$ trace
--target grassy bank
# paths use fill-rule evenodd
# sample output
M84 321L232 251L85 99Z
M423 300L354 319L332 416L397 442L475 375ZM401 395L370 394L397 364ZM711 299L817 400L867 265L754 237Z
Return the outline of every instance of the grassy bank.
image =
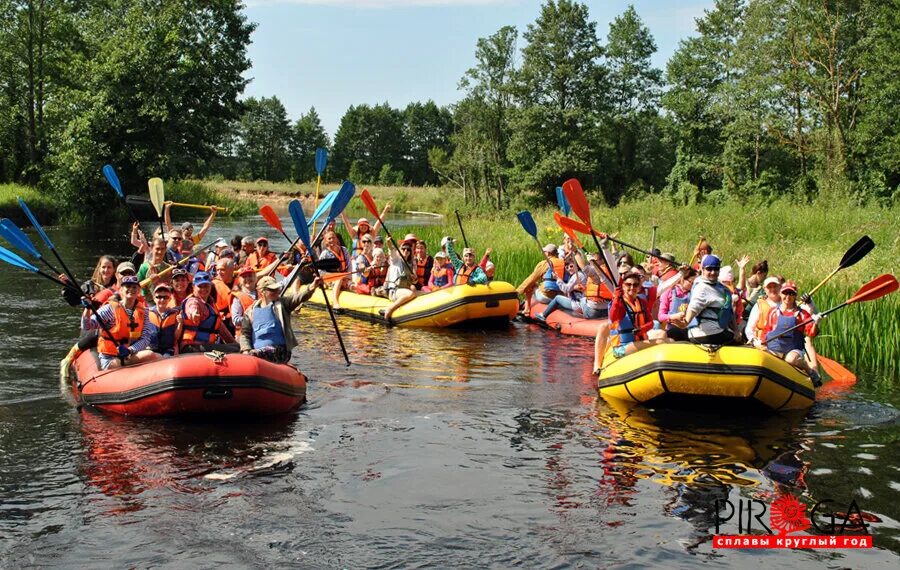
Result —
M29 208L41 222L51 224L56 222L60 217L61 210L56 202L49 196L33 188L15 184L0 184L0 217L8 218L19 224L28 224L27 219L18 204L17 197L21 197L27 204Z
M767 258L772 272L796 280L802 289L809 290L836 268L846 249L862 235L868 234L878 245L864 260L834 277L815 297L821 310L847 300L860 285L883 273L897 274L900 257L900 236L897 231L900 208L848 208L843 204L824 203L797 205L785 201L768 204L729 203L722 205L677 206L662 197L652 197L611 208L598 204L591 205L594 224L601 231L618 232L620 239L649 250L652 225L658 226L657 245L683 261L689 258L700 234L708 238L725 263L731 263L746 252L754 262ZM443 224L409 228L428 241L432 250L444 234L460 238L453 210L460 209L468 240L480 253L487 247L493 247L498 278L515 283L527 276L542 254L517 222L513 210L489 211L469 209L462 202L459 191L448 189L368 186L380 206L389 201L394 204L394 211L421 210L445 214ZM852 306L833 314L825 321L817 345L823 354L863 370L877 370L889 378L900 376L900 293L876 301ZM213 189L262 200L314 195L315 185L209 182ZM550 206L542 210L533 210L542 242L560 243L563 235L553 220ZM358 211L362 207L354 201L349 208ZM335 184L323 185L327 191L336 188Z
M257 206L255 201L235 192L224 192L217 189L212 184L191 180L177 182L165 182L165 188L166 200L177 202L195 204L213 204L230 209L228 215L234 216L249 215L257 212ZM201 210L191 210L196 213Z

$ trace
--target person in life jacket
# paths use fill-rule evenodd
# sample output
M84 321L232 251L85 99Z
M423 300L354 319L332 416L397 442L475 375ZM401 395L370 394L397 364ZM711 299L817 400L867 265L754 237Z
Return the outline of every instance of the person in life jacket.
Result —
M656 274L661 283L666 281L672 278L679 273L679 269L676 265L675 257L672 253L664 252L657 258L656 270Z
M362 236L368 235L371 238L377 234L387 213L391 211L391 204L387 203L384 207L381 213L380 219L376 220L375 225L371 225L368 219L364 217L358 219L356 226L351 225L348 215L344 211L340 214L345 228L352 241L351 250L356 255L362 252L363 248L361 241Z
M744 270L740 263L743 260L745 265L747 260L748 262L750 258L746 256L738 261L740 269L739 279L736 283L733 267L729 266L724 266L720 269L719 280L729 291L732 295L733 303L733 309L735 316L736 326L743 332L743 326L744 289L739 283L745 284Z
M558 280L558 284L561 294L555 296L541 313L537 313L534 318L539 321L546 322L546 318L557 309L560 308L580 314L587 282L585 274L579 270L573 256L571 256L566 263L566 273L571 276L568 281Z
M383 315L388 324L393 324L392 315L399 307L413 300L416 296L414 285L416 279L415 270L415 263L413 251L417 239L407 239L400 243L399 250L392 255L391 262L385 282L385 289L389 299L393 303L386 308L379 310L379 314Z
M550 243L543 247L545 258L537 264L532 272L517 288L517 293L524 297L524 314L529 315L531 311L532 302L549 304L550 300L560 292L556 280L561 279L567 281L568 277L565 273L565 266L563 260L558 257L557 245Z
M462 258L459 257L454 248L454 244L455 240L450 239L446 244L447 254L450 262L453 266L454 272L453 282L455 286L465 284L472 286L479 285L487 285L488 279L482 268L478 265L473 248L464 248Z
M805 339L815 337L818 333L818 321L821 317L817 314L812 315L797 305L797 285L792 281L786 281L781 288L781 303L777 306L768 311L767 321L764 332L766 350L790 364L806 372L813 380L816 385L820 384L818 373L808 364L804 358ZM782 334L800 323L806 323L806 325L786 334Z
M751 269L751 274L747 280L745 297L746 301L744 309L744 316L745 322L749 317L749 315L758 299L765 297L764 283L768 277L768 264L767 260L763 260L753 265Z
M261 277L257 283L258 298L246 311L242 321L240 341L240 352L282 364L290 362L292 349L297 345L290 318L293 311L312 295L313 291L323 283L322 279L317 275L310 284L302 286L295 280L290 290L282 294L282 285L270 276Z
M672 325L688 328L688 340L696 344L723 345L739 342L741 332L736 326L731 294L725 286L717 280L721 265L719 258L714 255L707 255L701 262L701 273L694 283L687 309L684 315L671 315L669 320Z
M337 270L331 273L345 273L350 271L350 264L351 260L350 255L346 248L340 245L335 232L331 231L326 231L323 235L321 252L319 256L319 260L336 259L339 264ZM336 310L341 310L340 301L339 297L343 289L349 288L351 283L348 275L334 281L333 288L333 297L332 308Z
M136 276L129 275L122 278L118 296L112 298L95 312L86 309L82 316L82 330L100 329L97 347L101 369L113 369L121 366L153 361L159 356L150 350L150 329L147 325L145 306L140 301L140 285Z
M357 293L364 294L376 294L376 290L381 290L384 294L378 296L388 296L383 287L386 280L389 267L387 256L382 248L376 248L372 250L373 254L372 261L368 266L360 270L358 282L356 286Z
M427 243L423 240L417 240L414 252L416 267L417 280L415 285L418 290L428 292L428 284L434 264L434 258L427 253Z
M269 240L265 237L260 237L256 240L255 251L249 255L245 264L251 267L256 271L258 276L262 276L266 273L265 269L270 265L277 262L277 255L269 250Z
M183 302L192 292L191 280L186 270L180 267L176 267L171 273L172 279L172 295L170 299L168 307L180 307Z
M768 314L771 309L778 306L781 302L781 292L782 280L776 276L770 276L765 279L762 286L765 296L758 298L750 312L745 327L745 335L749 343L758 348L763 348L762 342L764 339L765 331L768 321Z
M669 342L668 338L660 338L650 339L647 334L654 326L650 305L646 299L642 298L643 275L635 270L626 274L623 278L620 286L616 289L609 309L610 331L610 344L613 356L619 358L657 344Z
M193 293L181 304L179 317L182 322L182 330L179 342L179 349L181 353L190 352L206 352L214 349L225 352L234 352L238 347L217 344L221 338L226 343L234 343L235 339L220 317L216 309L210 302L210 293L212 289L212 285L208 272L199 272L194 276L193 287Z
M154 305L149 309L148 314L150 331L150 347L154 352L163 356L173 356L178 354L178 349L176 341L178 330L178 317L180 309L176 307L169 307L172 291L171 286L163 282L156 285L153 291Z
M686 341L688 337L686 329L675 326L670 323L671 317L675 315L683 315L687 308L692 287L697 274L693 268L686 265L679 274L681 277L677 283L662 294L657 315L658 320L665 329L668 338L677 341Z
M256 272L250 267L245 266L240 269L238 276L239 288L232 294L233 298L231 308L231 318L236 330L236 337L240 334L244 314L251 304L257 300L257 279Z
M210 206L210 214L199 232L195 234L193 226L190 222L184 222L181 226L181 233L184 241L190 244L182 248L189 253L193 250L193 246L200 242L210 229L217 214L217 206ZM166 231L170 233L175 231L172 224L170 213L172 202L167 200L164 204L164 220Z
M211 280L213 287L211 294L211 299L220 316L233 335L235 330L231 313L231 307L233 299L232 289L235 281L233 259L223 258L218 261L216 265L217 273L216 277Z
M443 251L438 251L434 257L434 264L431 273L428 285L429 289L433 291L441 288L450 287L453 283L454 269L453 265L449 262L449 255Z
M361 244L361 251L356 255L352 256L350 270L353 276L352 281L354 288L359 292L358 286L362 279L362 273L365 268L371 266L374 257L373 253L374 249L373 239L371 235L365 234L359 239L358 243Z

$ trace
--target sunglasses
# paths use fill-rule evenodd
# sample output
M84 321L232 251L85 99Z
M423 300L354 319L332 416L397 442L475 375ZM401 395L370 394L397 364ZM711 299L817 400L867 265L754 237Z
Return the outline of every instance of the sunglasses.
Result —
M173 241L182 241L183 239L182 237L178 237L172 236L170 239Z
M797 294L796 292L792 291L782 291L782 294L788 296L796 296Z
M399 250L404 251L410 251L411 249L411 248L407 246L403 246L399 248L401 249Z
M168 293L156 293L158 294L154 294L154 297L158 299L165 299L170 297L170 294Z
M720 271L720 267L706 267L702 269L705 271L713 272L717 272Z
M638 287L641 285L639 283L629 282L624 282L623 285L623 287L632 288Z
M373 243L372 240L365 239L361 241L363 242L361 243Z

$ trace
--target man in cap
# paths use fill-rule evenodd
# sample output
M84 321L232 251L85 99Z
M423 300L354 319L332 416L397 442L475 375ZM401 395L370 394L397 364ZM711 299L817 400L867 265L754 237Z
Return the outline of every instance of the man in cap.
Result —
M193 250L193 246L199 243L204 237L211 227L217 213L217 206L210 206L210 214L199 232L194 235L193 226L190 222L184 222L181 227L181 231L184 242L182 246L183 251L189 252ZM172 201L166 201L164 208L164 221L167 232L173 232L173 227L170 216L170 210L172 205Z
M488 283L488 278L485 272L478 264L474 248L464 248L462 260L455 251L453 244L453 240L449 239L446 243L447 253L454 270L454 285L468 284L472 286L479 285L484 285Z
M701 274L695 281L686 313L682 315L674 315L670 317L670 323L681 328L688 327L688 339L695 344L724 345L739 342L740 332L736 325L736 316L733 309L733 300L730 292L718 279L721 263L717 256L708 253L700 262Z
M768 311L766 324L764 329L765 349L786 362L806 372L817 386L822 384L817 372L805 359L804 354L807 339L814 337L818 334L817 322L821 317L817 314L811 315L797 304L798 289L794 281L788 280L780 287L781 303ZM807 323L806 325L790 332L786 332L800 323Z
M182 330L179 341L180 352L204 352L215 349L225 352L234 352L237 347L218 344L220 339L227 343L234 343L235 339L221 318L216 308L211 302L210 295L213 287L209 273L201 271L196 273L193 280L193 293L183 302L180 316L182 321Z
M206 262L208 267L214 268L220 256L221 252L230 247L227 241L221 238L213 244L212 250L207 256Z
M240 347L241 352L278 363L290 362L292 350L297 344L291 324L291 313L312 295L313 291L323 283L320 277L316 276L310 284L300 287L296 280L289 294L282 295L282 285L270 276L264 276L257 281L258 299L248 307L243 316L241 324Z
M558 255L558 250L555 244L550 243L543 247L545 259L538 263L533 271L517 288L517 293L525 297L524 313L530 316L532 301L532 292L535 302L548 304L553 297L560 293L560 289L557 283L560 279L566 282L570 279L566 271L564 262Z
M153 289L153 300L155 304L148 311L150 334L150 347L154 352L163 356L172 356L177 354L177 345L176 341L178 324L178 315L180 311L180 306L175 307L171 305L172 287L168 284L163 282L156 285Z
M248 257L246 264L251 267L257 272L258 276L262 275L261 271L278 260L275 253L269 250L269 242L267 238L263 236L256 239L256 251Z
M145 320L146 312L143 303L139 303L140 295L140 286L132 265L131 274L121 278L119 292L94 313L86 309L83 314L81 325L83 330L100 329L97 347L101 369L112 369L122 366L155 360L158 356L150 350L150 330Z
M246 311L257 299L257 288L256 290L257 277L256 272L250 266L242 266L238 272L239 288L233 293L232 297L231 314L232 322L238 334L241 328L243 317Z

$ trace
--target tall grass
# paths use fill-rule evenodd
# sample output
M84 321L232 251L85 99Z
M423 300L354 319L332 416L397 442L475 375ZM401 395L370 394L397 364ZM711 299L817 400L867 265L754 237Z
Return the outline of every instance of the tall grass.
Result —
M32 187L15 184L0 184L0 217L10 218L17 223L27 223L27 219L19 206L16 198L20 197L27 203L29 208L42 223L51 224L56 222L59 218L59 204L46 194Z
M166 200L177 202L196 204L212 204L229 208L229 215L247 215L257 212L257 207L254 201L237 195L233 192L225 192L208 183L194 180L187 180L178 182L167 183L165 187L166 195Z

